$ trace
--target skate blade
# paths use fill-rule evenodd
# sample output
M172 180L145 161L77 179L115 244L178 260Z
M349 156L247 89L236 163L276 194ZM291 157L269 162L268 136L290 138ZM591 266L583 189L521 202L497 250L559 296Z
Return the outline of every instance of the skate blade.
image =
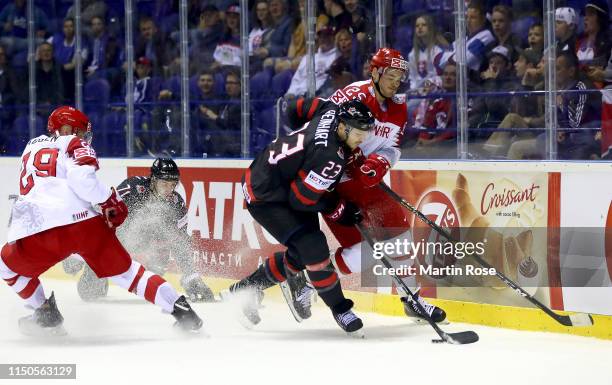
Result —
M352 338L359 339L365 339L365 334L363 330L361 329L351 332L346 332L347 335Z
M284 282L279 283L280 288L284 298L292 314L297 322L300 323L304 320L303 319L298 313L293 304L293 301L291 295L291 291L289 285L286 281L282 281Z

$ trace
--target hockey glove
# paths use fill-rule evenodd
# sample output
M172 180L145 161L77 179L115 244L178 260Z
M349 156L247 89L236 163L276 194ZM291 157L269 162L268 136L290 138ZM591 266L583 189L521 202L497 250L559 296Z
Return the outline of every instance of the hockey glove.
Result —
M327 212L323 214L326 218L341 225L346 226L353 226L359 223L363 220L363 217L360 210L358 206L351 202L347 201L341 198L337 203L337 205L332 210Z
M390 167L389 161L384 157L375 153L371 153L359 168L359 172L356 176L360 183L367 187L372 187L380 183Z
M128 214L128 208L124 201L117 195L115 188L111 188L111 194L109 198L104 202L100 204L100 208L103 216L109 228L114 228L120 226L125 220Z
M356 147L347 158L346 163L345 169L348 175L354 178L356 178L360 173L359 167L365 162L366 158L360 148Z

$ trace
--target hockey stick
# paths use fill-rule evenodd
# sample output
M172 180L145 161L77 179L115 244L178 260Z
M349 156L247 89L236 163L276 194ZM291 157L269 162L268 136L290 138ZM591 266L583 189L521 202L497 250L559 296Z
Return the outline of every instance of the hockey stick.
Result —
M497 277L508 286L559 323L565 326L593 326L593 319L590 314L582 313L577 313L569 315L561 315L554 312L531 295L505 275L495 269ZM395 200L411 212L445 238L452 242L457 241L446 231L428 218L421 212L400 196L387 185L381 182L379 186ZM477 254L470 255L483 267L489 269L494 268Z
M454 333L446 333L437 325L427 313L419 301L417 296L410 290L403 280L401 280L397 275L393 274L391 276L399 287L400 286L407 294L411 296L419 310L424 317L440 337L440 339L435 339L431 341L435 343L444 342L455 344L468 344L476 342L479 340L479 336L473 331L469 331ZM367 230L361 224L357 224L357 227L361 234L367 241L370 246L374 249L374 240ZM382 263L388 268L392 268L392 266L385 255L381 259Z

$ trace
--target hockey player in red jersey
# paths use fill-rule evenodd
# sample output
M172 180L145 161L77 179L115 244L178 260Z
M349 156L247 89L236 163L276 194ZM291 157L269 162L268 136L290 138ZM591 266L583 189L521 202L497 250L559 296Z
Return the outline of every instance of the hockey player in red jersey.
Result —
M337 104L353 99L359 99L371 110L375 118L375 127L367 138L355 149L347 160L346 172L337 188L341 197L358 205L364 217L365 227L384 229L384 234L376 234L380 240L397 238L411 240L409 221L405 209L401 206L378 186L389 169L399 160L400 154L399 146L408 117L405 99L396 94L401 84L407 77L408 66L406 61L397 49L381 48L373 56L370 63L371 80L355 82L333 93L329 100ZM340 226L326 219L326 222L341 245L335 252L332 259L337 270L344 275L361 271L361 250L363 241L360 232L354 227ZM297 100L287 108L289 124L295 127L300 126L318 114L318 109L324 99L307 100L302 98ZM285 293L290 293L294 304L298 304L297 297L303 298L309 289L299 277L280 286ZM410 317L423 318L411 297L404 294L401 298L406 315ZM443 310L427 302L420 296L419 301L436 322L441 322L446 316Z
M38 277L52 266L74 253L79 254L99 277L108 277L116 284L157 305L175 317L177 326L187 330L198 330L203 323L183 296L179 296L172 286L159 276L151 273L132 260L115 235L115 228L121 225L127 216L127 207L113 188L108 188L99 181L95 173L99 168L95 152L91 145L92 134L91 123L86 115L73 107L62 106L52 112L48 120L48 135L42 135L30 140L23 151L19 182L19 196L12 209L7 240L0 253L0 276L35 312L19 320L20 331L27 335L64 334L63 317L57 307L53 293L47 299Z

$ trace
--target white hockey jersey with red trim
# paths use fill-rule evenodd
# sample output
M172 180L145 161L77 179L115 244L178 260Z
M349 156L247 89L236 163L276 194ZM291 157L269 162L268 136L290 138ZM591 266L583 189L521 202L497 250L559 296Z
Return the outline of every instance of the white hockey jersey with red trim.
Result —
M404 97L397 95L381 104L376 100L374 86L371 80L355 82L333 93L329 100L337 104L339 104L347 100L358 99L368 106L375 118L375 127L365 141L359 145L365 156L374 153L380 154L386 158L392 166L399 160L400 156L399 145L401 141L407 121L408 115Z
M98 180L95 173L99 167L94 149L86 142L72 135L56 137L42 136L29 140L22 154L19 181L19 195L12 209L7 241L11 242L52 228L82 221L98 215L93 205L106 201L110 195L110 189Z

